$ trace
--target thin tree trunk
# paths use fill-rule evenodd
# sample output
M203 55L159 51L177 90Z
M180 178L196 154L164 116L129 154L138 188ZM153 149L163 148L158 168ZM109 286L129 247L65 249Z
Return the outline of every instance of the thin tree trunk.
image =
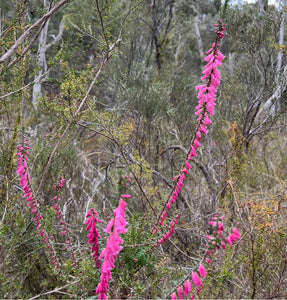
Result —
M46 52L47 37L49 24L49 19L48 19L41 32L39 38L39 42L37 56L37 66L39 69L39 71L37 75L35 75L35 82L33 86L32 98L32 102L35 107L37 106L38 99L42 97L42 85L43 77L42 79L43 73L47 73ZM49 3L45 0L44 1L44 7L47 12L49 8Z
M64 28L64 19L62 19L62 20L59 27L59 31L57 37L53 36L53 41L48 44L47 43L48 32L49 22L50 19L48 19L40 34L39 38L39 42L37 56L37 66L39 70L38 74L36 75L35 76L32 95L32 102L35 107L37 106L37 103L39 99L43 96L42 86L42 82L48 78L48 69L46 59L46 53L49 48L60 40L62 36ZM49 4L47 0L44 0L44 5L45 9L49 10Z
M281 72L282 66L282 51L278 51L277 62L275 79L276 87L275 91L270 98L266 101L264 105L259 111L257 117L259 117L263 112L269 110L270 115L275 115L276 111L280 112L281 108L281 106L280 99L283 92L285 91L286 87L286 80L282 80ZM282 14L279 37L279 44L283 46L284 40L284 33L286 16L286 12L283 11ZM286 66L285 65L283 73L285 77L287 71ZM286 6L287 0L284 0L284 7Z
M282 18L280 26L279 40L279 44L282 46L284 42L284 33L285 25L286 15L285 11L283 11L282 14ZM282 51L278 51L277 64L276 75L276 79L275 79L277 83L279 83L280 77L280 72L282 65L282 59L283 55ZM286 10L285 9L287 2L286 0L284 0L284 8L282 9Z
M281 75L282 59L283 55L282 51L278 51L277 67L276 72L276 76L275 81L278 85L282 84L280 83ZM280 28L279 43L281 45L283 45L284 41L284 31L285 27L286 13L284 12L283 11L281 24ZM274 115L276 108L279 112L281 109L281 105L280 101L281 95L280 93L280 98L273 104L276 104L271 107L274 111L272 111ZM284 10L286 5L286 0L284 2Z

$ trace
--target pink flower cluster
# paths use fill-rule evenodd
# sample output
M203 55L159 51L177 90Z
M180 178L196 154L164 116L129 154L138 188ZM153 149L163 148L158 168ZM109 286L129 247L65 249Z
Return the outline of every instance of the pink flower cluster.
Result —
M39 204L36 199L33 193L31 186L31 178L29 172L28 166L27 166L29 151L30 147L28 145L28 140L26 139L23 143L16 147L19 151L15 156L19 156L17 169L17 173L20 178L20 185L24 192L24 198L27 198L28 205L31 209L31 213L36 215L32 221L36 224L36 228L39 232L39 236L42 237L48 251L51 259L51 263L55 266L55 269L60 269L61 264L57 258L55 250L52 243L53 236L49 236L47 232L41 227L42 225L43 217L40 212L39 208Z
M157 242L156 247L158 244L162 244L165 241L170 238L175 231L174 227L175 227L176 224L178 224L178 220L180 216L180 213L179 213L175 216L174 220L170 221L170 225L166 224L166 226L165 226L167 231L164 235L163 233L162 239L161 237Z
M207 248L205 256L205 262L209 263L213 262L206 256L213 256L217 249L226 249L226 243L232 245L233 243L241 238L241 235L236 227L233 228L231 233L227 233L222 222L226 218L218 213L212 219L209 223L213 228L212 235L205 236L208 240ZM193 271L177 286L176 291L170 295L171 299L183 299L190 295L191 295L191 299L194 299L196 293L198 295L202 289L204 284L203 284L207 274L205 267L200 263L197 271ZM192 288L192 284L189 278L190 276L195 288Z
M176 290L176 292L174 292L170 295L171 299L184 299L188 297L190 295L192 300L196 297L190 292L194 293L199 294L203 286L203 282L205 279L207 275L207 273L204 266L200 263L198 269L198 271L192 271L190 275L182 282L178 286ZM188 278L191 277L191 280Z
M54 186L53 185L53 189L57 191L57 195L50 200L56 203L53 205L53 209L55 210L58 220L61 220L63 216L58 205L57 201L59 201L61 200L61 196L59 194L60 190L63 186L66 180L65 181L64 177L61 177L60 181ZM64 221L60 223L63 224L64 222ZM65 235L64 233L63 235Z
M212 227L213 228L212 235L207 235L206 238L208 239L208 243L206 245L206 260L208 263L212 263L211 258L213 256L217 249L226 249L226 245L228 244L232 246L235 241L240 240L241 236L241 235L236 227L232 228L232 232L227 232L224 227L222 222L225 218L226 217L220 215L220 213L218 213L212 219L209 223Z
M197 121L200 122L199 131L204 134L208 134L207 127L213 122L208 118L214 114L214 109L215 105L217 88L220 84L220 73L217 68L218 66L222 65L222 60L226 57L219 51L220 44L220 40L225 36L223 32L225 29L225 24L218 23L220 24L215 26L220 28L216 32L217 35L215 43L212 46L207 52L207 56L204 59L207 63L203 72L203 77L200 79L207 82L206 83L195 88L199 91L198 96L198 105L196 108L196 113L195 113L198 117Z
M64 185L66 181L63 175L60 179L53 187L54 190L57 191L57 195L51 199L54 203L53 208L56 213L60 228L61 228L61 235L66 237L65 245L67 250L70 252L70 255L73 260L73 265L75 268L77 262L76 258L76 254L73 250L72 248L72 244L70 235L69 224L66 222L64 214L62 212L58 203L61 199L61 197L60 192Z
M125 212L127 204L122 198L130 198L130 195L122 195L122 197L118 206L114 212L114 218L108 223L107 227L104 231L110 234L106 244L106 248L102 252L99 257L99 259L104 259L101 268L101 275L100 282L97 287L96 292L98 295L98 299L108 299L106 294L109 288L109 280L112 278L111 271L115 266L114 264L117 256L122 249L122 246L120 246L123 242L122 238L119 235L128 232L126 227L128 223L125 219Z
M239 232L237 228L233 228L232 233L231 232L227 238L226 237L226 242L230 245L231 245L238 240L240 240L241 236L241 234Z
M119 189L122 190L126 190L127 188L131 183L131 181L132 181L130 176L129 175L123 176L125 175L121 175L120 178L121 179L117 181L118 186L119 184Z
M39 204L34 196L31 186L31 179L27 165L29 152L27 151L31 148L28 145L28 140L26 140L16 148L20 151L15 155L20 157L18 159L17 173L20 178L20 185L22 188L24 192L24 198L27 198L28 205L31 209L31 213L36 215L35 216L33 220L36 224L38 230L40 229L43 218L39 210ZM41 237L44 234L40 233Z
M160 216L156 225L163 225L164 222L168 214L167 212L171 209L172 204L176 203L178 197L181 192L184 185L184 181L189 173L189 170L192 168L191 163L197 155L197 150L201 145L202 134L207 134L208 132L207 127L212 123L209 117L213 115L216 98L217 89L220 83L220 73L216 67L221 66L224 55L219 51L220 41L224 36L225 24L220 23L213 26L217 27L216 34L216 40L212 47L207 52L207 56L204 58L207 64L203 73L202 81L206 82L206 83L195 88L199 91L198 96L199 101L196 109L197 121L198 123L196 132L183 166L178 176L173 179L176 183ZM157 226L154 232L158 231ZM158 240L162 242L162 239Z
M98 257L99 253L99 238L101 238L101 237L98 232L97 227L97 223L101 223L102 221L98 219L97 220L98 213L94 210L96 209L91 208L86 216L87 220L85 223L87 226L86 231L90 230L88 235L87 235L89 242L90 245L92 246L93 256L96 266L99 270L100 266L100 261Z

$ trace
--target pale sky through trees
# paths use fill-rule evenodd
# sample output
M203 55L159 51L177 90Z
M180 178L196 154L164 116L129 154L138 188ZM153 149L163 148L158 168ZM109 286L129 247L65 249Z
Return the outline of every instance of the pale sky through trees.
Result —
M234 5L238 4L251 3L249 4L254 3L255 3L259 0L231 0L230 3L231 4L236 4ZM284 5L284 4L283 0L268 0L268 4L271 5L276 5L276 7L279 7Z
M256 0L234 0L231 2L236 3L240 3L244 2L251 3L255 3L258 1ZM283 1L279 0L268 0L268 4L270 5L277 4L277 5L281 3Z

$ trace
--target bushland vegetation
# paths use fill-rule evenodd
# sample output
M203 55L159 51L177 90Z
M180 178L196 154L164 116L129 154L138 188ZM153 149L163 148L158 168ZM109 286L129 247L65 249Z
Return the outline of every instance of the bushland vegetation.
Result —
M286 109L287 70L285 33L286 3L281 1L271 4L264 0L249 4L243 1L139 0L1 0L0 5L0 145L0 297L12 299L65 298L117 299L190 298L287 298L286 191L287 154Z

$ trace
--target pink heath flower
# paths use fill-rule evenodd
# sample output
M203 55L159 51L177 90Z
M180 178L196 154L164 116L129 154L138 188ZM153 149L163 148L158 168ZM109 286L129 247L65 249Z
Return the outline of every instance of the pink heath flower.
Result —
M192 167L189 163L188 161L184 162L186 163L186 167L187 169L191 169Z
M232 243L240 239L241 238L241 234L239 232L237 228L233 228L233 232L229 234L228 238L226 240L231 246L232 244Z
M89 234L87 236L89 240L89 244L91 245L93 254L93 257L97 268L100 268L100 262L98 258L99 252L99 238L101 238L101 237L98 232L97 227L97 223L101 223L102 221L98 219L97 218L98 214L92 207L86 216L87 220L85 223L87 226L86 231L89 231Z
M33 220L35 224L37 230L40 230L39 236L43 238L44 243L47 245L47 249L51 257L51 263L56 267L54 268L58 270L61 265L56 256L56 253L51 242L53 238L52 236L48 237L45 229L41 229L43 217L40 212L39 207L40 206L33 194L31 186L31 179L27 165L29 152L26 150L31 148L27 146L28 141L25 139L24 143L18 146L19 152L15 155L19 156L18 161L17 173L20 178L20 185L24 192L24 198L27 198L28 205L31 209L31 213L36 215ZM57 211L57 215L59 209L56 203L53 208ZM63 184L63 179L62 182Z
M207 273L203 265L200 263L199 266L199 272L201 277L204 278L207 276Z
M180 285L177 289L178 298L181 299L183 299L182 291L182 287Z
M224 227L222 223L220 222L218 222L217 226L218 224L218 230L222 232L224 231Z
M190 280L186 280L184 286L184 295L186 296L191 292L192 288L191 289L191 284Z
M120 196L123 198L131 198L131 195L127 194L124 194Z
M209 221L208 223L212 226L216 226L217 224L217 223L213 221Z
M208 258L206 258L206 262L210 264L213 262Z
M127 232L127 227L128 223L125 219L125 212L127 204L122 198L117 208L115 209L114 214L114 218L108 223L107 227L104 231L110 234L106 244L106 248L102 252L99 257L99 259L104 259L101 269L101 273L100 282L97 287L96 292L98 295L98 299L107 299L107 294L109 287L109 282L112 277L111 270L115 267L114 263L117 256L121 250L123 246L119 246L123 243L122 237L121 239L120 234L123 234Z
M197 272L192 272L192 279L195 285L199 288L201 288L203 285L201 280Z
M233 242L230 236L230 234L226 239L226 241L228 244L232 246Z
M207 52L207 56L204 59L207 63L203 72L202 72L204 76L200 79L206 83L202 84L204 85L196 86L196 90L198 90L198 104L196 108L196 114L200 123L205 125L205 127L200 127L200 131L205 134L207 133L207 127L212 123L208 115L212 116L214 113L214 108L216 100L216 95L217 89L220 83L220 73L217 68L217 67L221 65L224 58L224 55L220 52L219 48L219 44L220 40L224 37L225 25L221 24L216 32L217 36L216 41L212 46Z
M241 235L236 227L234 228L233 229L233 236L237 239L235 240L239 240L241 237Z

